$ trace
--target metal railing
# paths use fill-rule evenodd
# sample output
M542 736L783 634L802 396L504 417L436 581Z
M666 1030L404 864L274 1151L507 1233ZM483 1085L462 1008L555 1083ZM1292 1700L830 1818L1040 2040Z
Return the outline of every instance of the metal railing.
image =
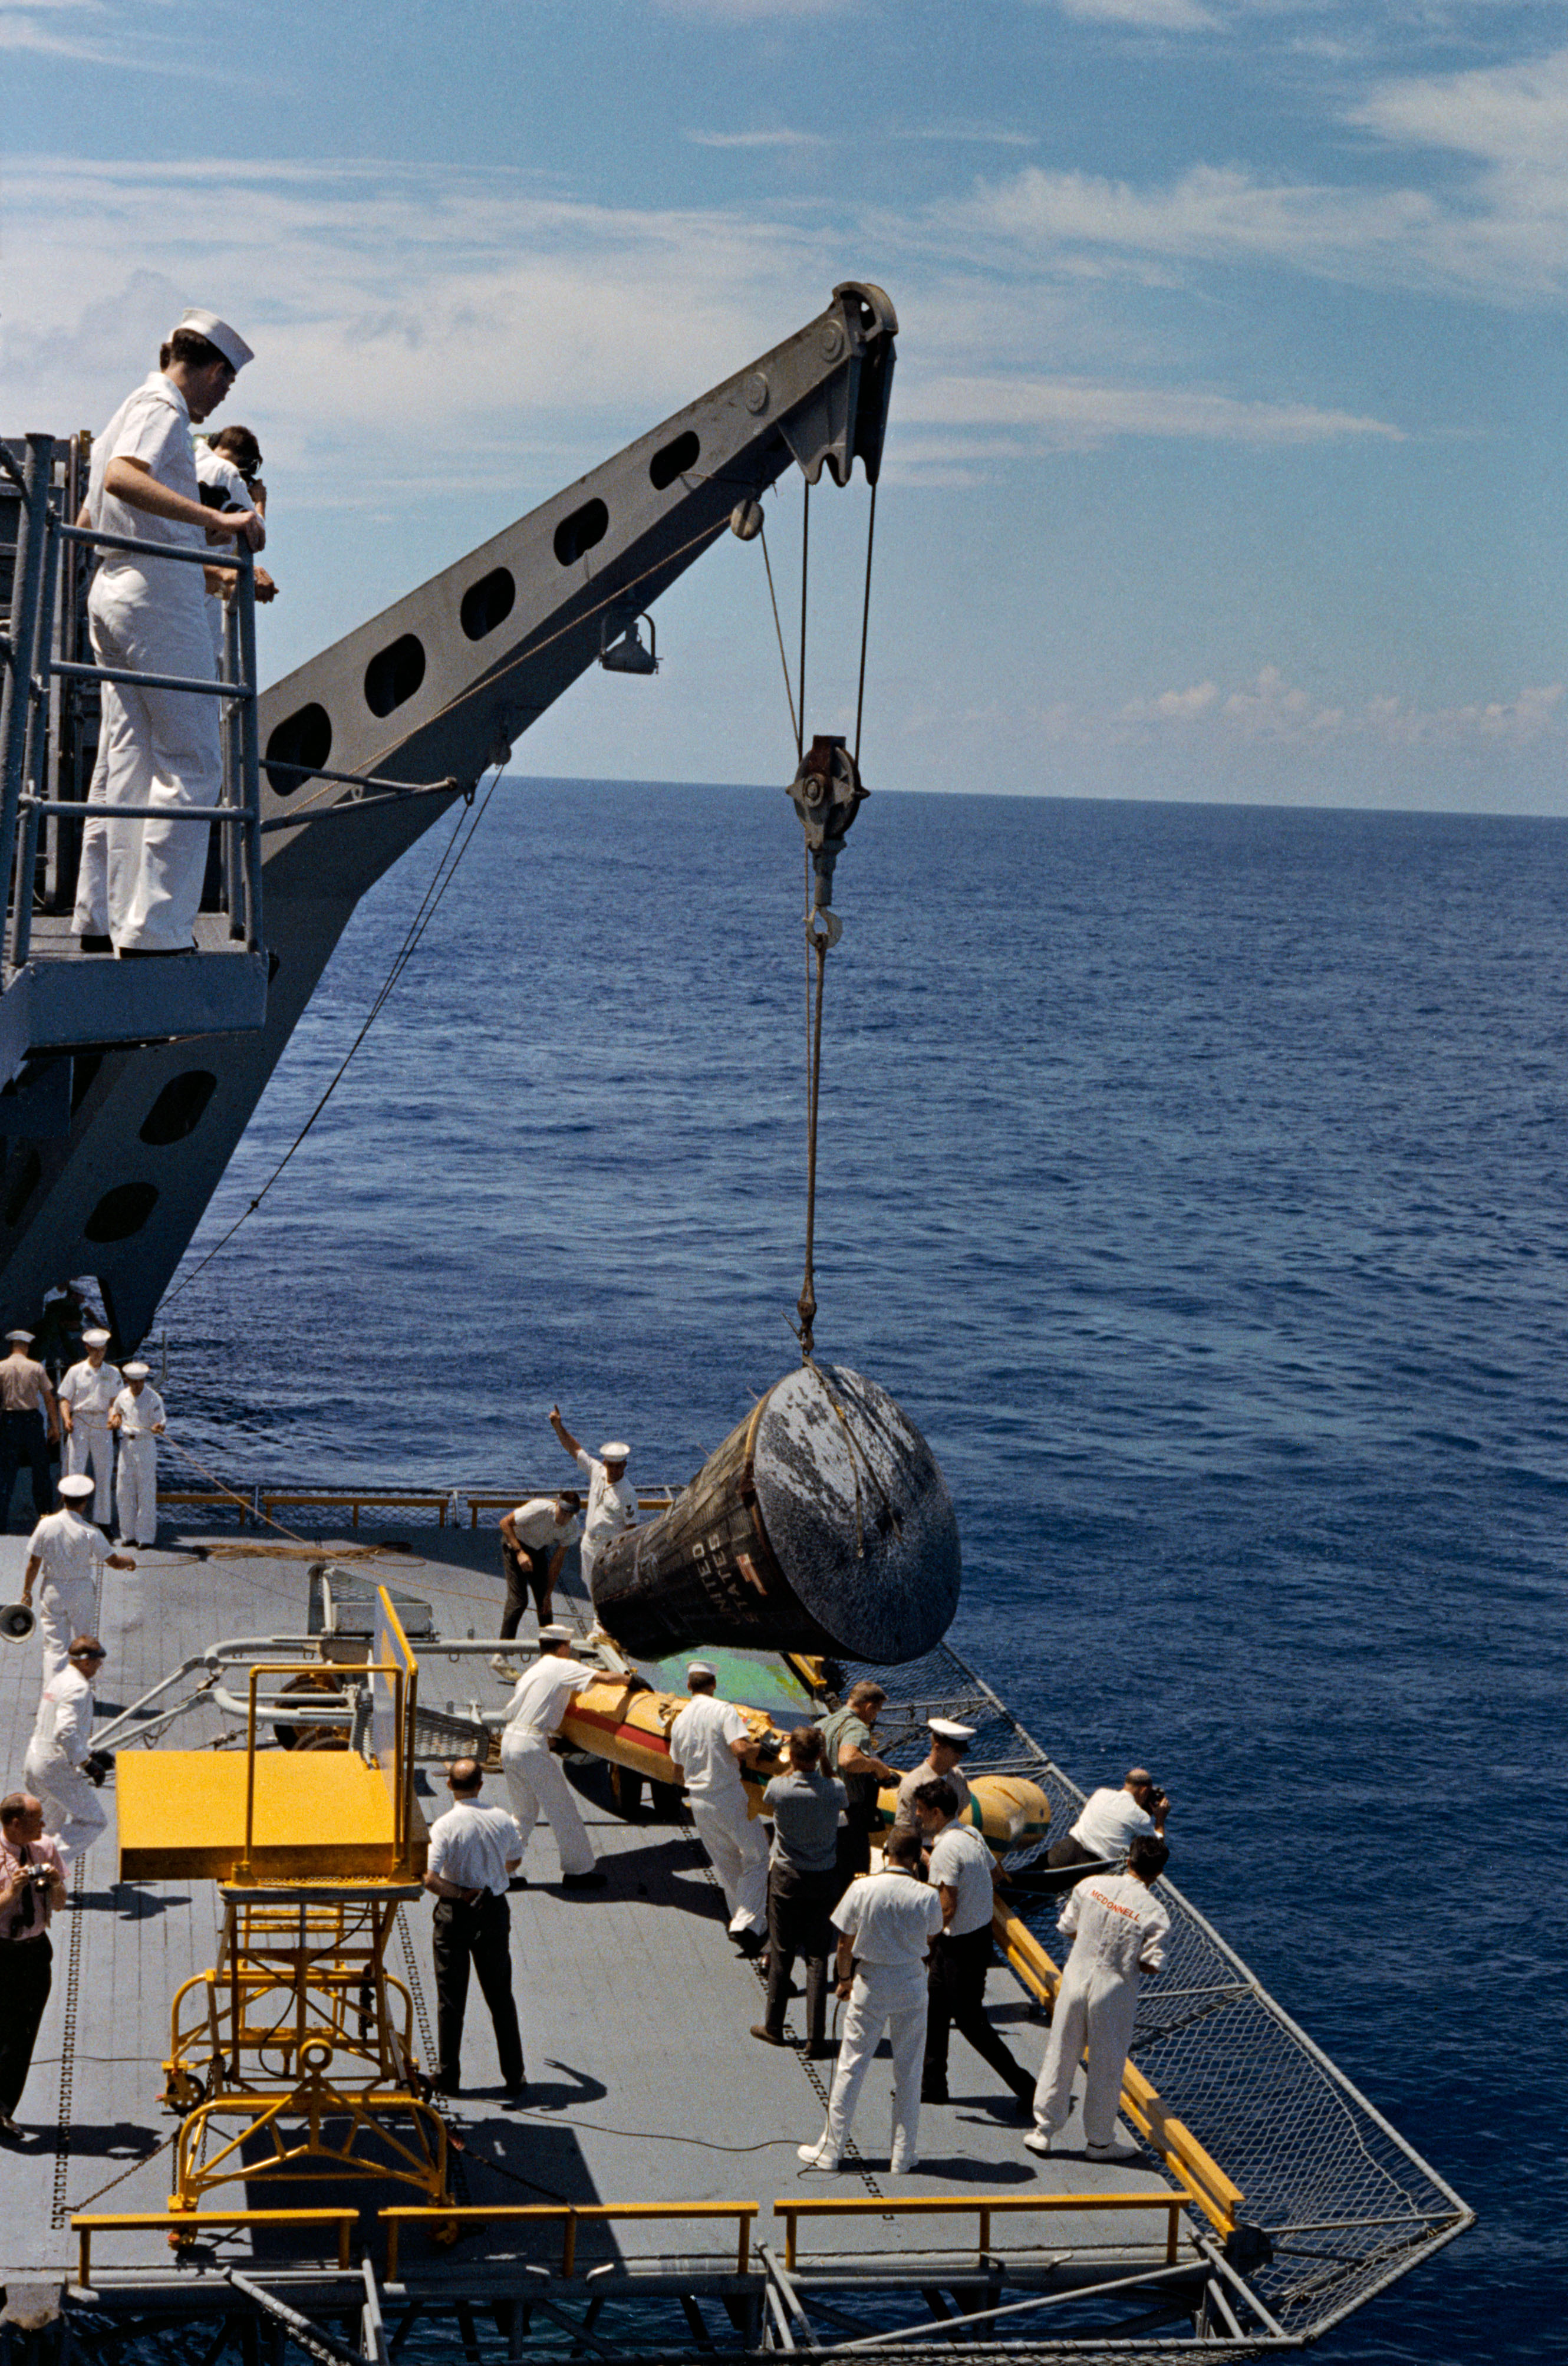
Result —
M1 449L0 467L20 494L12 603L0 700L0 874L10 889L5 954L13 972L29 960L39 825L45 816L118 822L154 819L194 827L220 826L224 890L231 938L256 952L262 945L261 828L253 557L243 543L192 549L75 526L59 515L53 485L55 438L29 434L22 469ZM224 779L218 806L99 805L47 796L51 682L152 687L223 701ZM222 676L190 677L81 663L54 654L54 623L62 551L74 546L141 555L159 563L220 568L237 579L227 609Z

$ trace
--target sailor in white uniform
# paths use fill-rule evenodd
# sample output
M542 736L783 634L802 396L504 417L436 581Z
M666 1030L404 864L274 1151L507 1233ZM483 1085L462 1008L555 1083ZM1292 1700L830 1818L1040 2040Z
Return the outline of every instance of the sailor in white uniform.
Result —
M42 1517L29 1538L21 1601L31 1605L35 1583L42 1573L36 1613L43 1648L43 1681L46 1685L64 1668L72 1638L92 1632L97 1624L101 1569L132 1570L136 1564L127 1557L111 1552L100 1530L85 1516L85 1505L94 1494L94 1482L85 1474L66 1475L58 1482L61 1508Z
M667 1737L673 1769L684 1784L695 1829L708 1854L725 1896L731 1936L747 1957L761 1954L765 1939L769 1849L764 1825L751 1818L739 1768L754 1756L754 1739L739 1707L716 1696L716 1671L705 1661L691 1662L686 1681L692 1699L672 1721Z
M67 1663L46 1683L40 1700L36 1726L24 1760L24 1783L43 1805L45 1831L54 1841L66 1865L81 1855L103 1831L107 1821L93 1775L92 1731L95 1715L93 1684L106 1653L95 1637L89 1633L73 1638ZM101 1781L106 1760L98 1763L97 1781Z
M119 1369L105 1359L110 1334L96 1325L83 1332L85 1359L72 1366L62 1379L57 1394L66 1441L66 1471L71 1476L91 1471L96 1482L91 1516L102 1527L110 1522L114 1447L108 1425L108 1414L123 1384Z
M207 543L242 539L253 551L263 546L265 528L254 508L222 521L201 504L189 430L220 404L252 351L230 326L209 311L189 310L170 339L170 360L128 397L94 445L85 507L91 526L151 544L200 550ZM88 823L74 926L85 937L107 933L122 953L176 952L189 948L205 872L209 827L156 819L109 825L106 839ZM197 680L216 679L203 571L125 551L104 551L87 599L95 655L101 665ZM222 784L219 701L200 694L120 683L107 706L102 794L104 805L212 806Z
M1048 2044L1033 2101L1035 2126L1023 2141L1030 2150L1044 2154L1068 2118L1074 2075L1087 2039L1088 2059L1083 2111L1087 2157L1092 2159L1111 2158L1116 2118L1142 1979L1160 1969L1171 1917L1150 1888L1169 1858L1164 1841L1148 1835L1132 1841L1126 1875L1088 1877L1070 1891L1057 1927L1074 1942L1055 1999Z
M816 2144L799 2146L798 2157L808 2169L832 2172L840 2166L862 2083L886 2029L892 2053L894 2078L890 2172L907 2175L918 2167L919 2105L928 2002L927 1955L943 1918L938 1892L919 1877L921 1845L918 1831L890 1832L884 1853L884 1870L851 1883L831 1916L838 1932L839 1995L848 2000L825 2130Z
M570 1658L571 1631L562 1625L550 1624L539 1629L540 1658L519 1680L509 1701L500 1752L513 1816L525 1848L541 1812L548 1819L558 1847L563 1888L605 1887L606 1876L596 1869L592 1845L558 1761L550 1752L550 1738L560 1727L574 1696L593 1680L594 1671Z
M637 1491L624 1477L631 1448L625 1441L612 1441L602 1446L599 1458L590 1456L565 1426L558 1407L552 1407L549 1422L559 1443L579 1467L588 1483L588 1498L580 1556L583 1582L591 1593L593 1564L602 1548L636 1524L637 1509Z
M252 511L265 518L265 489L254 473L261 467L261 454L252 431L240 425L229 425L213 437L195 439L193 452L203 505L231 515ZM209 576L207 614L213 642L215 664L221 674L228 603L224 590L214 588L215 582L231 588L235 580L233 570ZM265 569L254 568L254 593L258 603L270 603L276 595L276 585Z
M120 1543L152 1546L157 1538L157 1438L165 1428L165 1409L159 1392L147 1385L149 1368L143 1361L130 1361L122 1368L125 1385L114 1399L108 1416L108 1426L119 1438L115 1504Z

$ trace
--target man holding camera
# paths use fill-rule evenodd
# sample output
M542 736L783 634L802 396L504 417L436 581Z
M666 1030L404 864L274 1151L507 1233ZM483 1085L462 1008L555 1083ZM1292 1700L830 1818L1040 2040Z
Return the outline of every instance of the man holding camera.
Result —
M48 1932L51 1912L65 1903L66 1888L58 1844L45 1837L41 1800L25 1790L0 1797L0 2135L12 2139L21 2135L14 2117L28 2074L34 2045L51 1987L52 1946Z
M1081 1864L1124 1861L1134 1838L1163 1838L1171 1801L1145 1767L1130 1769L1120 1790L1106 1786L1093 1792L1067 1834L1050 1847L1046 1861L1054 1868Z
M107 1817L96 1794L112 1765L112 1758L91 1749L95 1708L93 1684L107 1655L96 1637L84 1634L71 1641L66 1667L47 1683L40 1698L37 1724L24 1761L24 1779L40 1799L47 1821L54 1825L60 1857L67 1864L83 1854L106 1828Z

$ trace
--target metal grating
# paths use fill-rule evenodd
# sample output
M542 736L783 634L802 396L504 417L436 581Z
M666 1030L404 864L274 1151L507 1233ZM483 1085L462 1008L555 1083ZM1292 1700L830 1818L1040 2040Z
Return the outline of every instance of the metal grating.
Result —
M1472 2225L1475 2214L1316 2047L1172 1883L1157 1886L1173 1921L1165 1968L1141 1997L1133 2057L1173 2112L1246 2194L1244 2219L1269 2234L1276 2253L1270 2264L1249 2270L1245 2280L1288 2335L1310 2340ZM968 1770L1025 1774L1048 1794L1056 1835L1074 1820L1086 1797L976 1674L945 1644L919 1661L875 1673L892 1696L878 1729L891 1743L902 1721L918 1724L932 1714L958 1717L976 1729ZM1067 1947L1055 1927L1060 1902L1046 1897L1014 1909L1059 1966ZM1032 2344L1010 2355L1050 2354L1052 2344Z

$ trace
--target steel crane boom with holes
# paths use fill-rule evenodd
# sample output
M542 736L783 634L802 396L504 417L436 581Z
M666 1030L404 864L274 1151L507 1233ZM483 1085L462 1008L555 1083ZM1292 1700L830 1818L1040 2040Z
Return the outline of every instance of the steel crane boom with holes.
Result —
M896 314L885 292L870 284L842 283L816 320L276 684L258 701L265 942L270 975L264 1024L248 1031L73 1053L68 1122L61 1091L52 1132L15 1117L0 1181L0 1314L7 1324L35 1314L43 1290L71 1273L97 1275L119 1349L141 1338L356 902L585 670L601 659L611 671L649 671L654 660L637 626L660 595L730 526L745 540L758 530L758 498L792 467L846 486L857 456L873 484L879 473L895 359Z

